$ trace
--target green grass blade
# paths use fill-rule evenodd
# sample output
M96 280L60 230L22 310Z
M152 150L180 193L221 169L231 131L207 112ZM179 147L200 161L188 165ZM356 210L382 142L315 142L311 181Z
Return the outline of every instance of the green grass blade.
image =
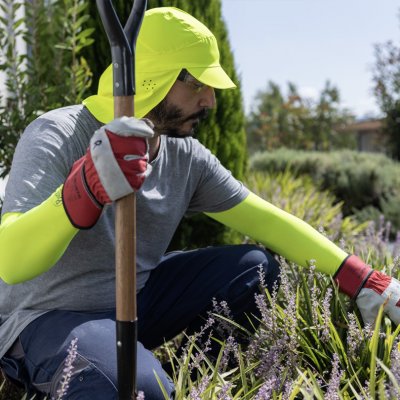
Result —
M383 314L383 309L384 305L381 305L375 323L375 328L371 339L369 348L371 360L370 361L370 371L369 388L370 394L373 399L375 398L376 390L376 373L377 355L379 342L380 330Z

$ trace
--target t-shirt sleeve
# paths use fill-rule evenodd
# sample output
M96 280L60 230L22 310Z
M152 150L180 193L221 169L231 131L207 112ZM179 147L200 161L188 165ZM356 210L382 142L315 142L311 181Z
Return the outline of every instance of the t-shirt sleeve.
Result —
M6 189L6 193L2 210L2 214L10 212L25 212L40 204L50 196L64 181L71 166L69 161L68 163L69 152L65 145L63 138L63 133L60 127L46 119L39 118L29 125L21 137L14 154L12 166Z
M205 147L198 143L194 151L194 157L196 158L197 168L199 168L199 178L197 186L188 209L189 213L194 212L216 212L225 211L235 206L245 199L249 193L248 189L240 181L233 177L231 172L225 168L215 156Z

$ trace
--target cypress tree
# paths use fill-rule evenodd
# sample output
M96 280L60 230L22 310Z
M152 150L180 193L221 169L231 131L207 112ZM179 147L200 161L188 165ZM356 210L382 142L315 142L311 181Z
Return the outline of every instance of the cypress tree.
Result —
M233 55L231 51L226 27L222 17L220 0L148 0L148 9L163 6L173 6L186 11L202 22L213 32L217 39L221 57L221 64L233 81L237 84L238 88L234 90L216 90L217 107L210 114L209 118L200 125L197 137L221 162L237 179L243 179L247 163L246 138L244 127L244 113L239 80L235 70ZM171 244L170 249L186 247L191 248L214 244L230 242L239 240L237 236L219 224L202 215L199 215L186 220L181 223ZM90 13L92 17L88 23L88 27L95 27L97 34L96 41L92 47L86 49L86 55L94 76L93 80L97 88L98 78L111 61L109 46L94 2L90 2ZM116 2L115 7L121 21L126 21L130 12L131 2Z

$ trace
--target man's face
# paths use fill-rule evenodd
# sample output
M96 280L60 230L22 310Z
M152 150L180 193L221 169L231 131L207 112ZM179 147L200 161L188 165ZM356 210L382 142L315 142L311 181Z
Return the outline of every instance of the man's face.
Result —
M147 116L155 125L154 131L158 134L162 134L174 137L181 137L194 136L197 127L202 119L206 118L209 109L215 107L215 97L214 90L210 87L204 85L189 74L185 80L177 80L164 100L153 109Z
M196 129L202 119L206 118L209 110L205 108L193 114L186 114L184 110L177 105L169 103L166 97L161 103L160 103L149 113L148 117L155 125L154 131L160 135L166 135L172 137L181 137L194 136L196 132Z

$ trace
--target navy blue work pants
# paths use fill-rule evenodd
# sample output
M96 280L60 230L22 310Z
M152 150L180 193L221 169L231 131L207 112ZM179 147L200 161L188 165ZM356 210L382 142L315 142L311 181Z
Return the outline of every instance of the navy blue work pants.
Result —
M212 299L227 301L234 318L241 322L245 320L244 315L257 314L254 298L259 286L259 267L264 268L266 285L271 290L279 275L279 264L269 253L254 245L237 245L233 246L211 247L190 251L169 253L152 273L145 287L138 295L138 336L137 383L138 389L144 392L146 400L164 399L154 374L155 371L172 398L174 387L161 365L150 350L157 347L186 329L193 331L204 323L203 317L212 307ZM77 355L74 362L71 380L64 400L117 400L117 382L115 324L115 310L94 313L54 310L40 317L25 328L13 348L0 362L3 371L12 379L21 382L30 393L39 392L46 394L50 398L57 398L57 392L62 376L68 347L73 339L77 338Z

